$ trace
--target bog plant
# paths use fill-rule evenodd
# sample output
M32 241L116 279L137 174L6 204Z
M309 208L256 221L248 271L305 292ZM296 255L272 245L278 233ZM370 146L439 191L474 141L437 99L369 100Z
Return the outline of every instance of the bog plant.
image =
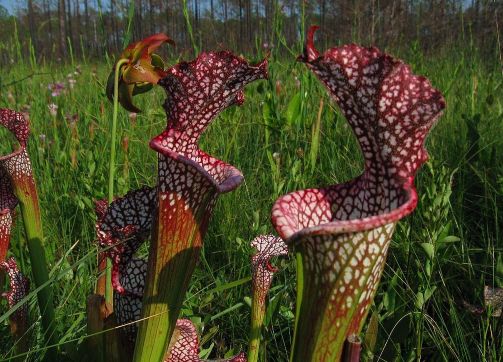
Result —
M416 171L427 159L427 153L423 146L425 138L445 106L442 94L434 89L426 78L413 75L408 66L375 48L368 48L352 45L329 49L321 57L312 42L317 27L311 27L304 52L300 58L326 87L353 129L363 154L365 165L363 174L348 182L320 189L308 189L285 195L276 201L272 213L272 221L279 234L297 254L297 310L294 342L291 357L291 361L328 361L341 359L345 340L359 335L373 298L384 266L388 248L396 223L415 209L418 198L413 182Z
M165 34L158 34L127 47L109 76L106 93L114 105L112 124L112 149L109 167L109 198L96 202L97 242L102 249L99 270L105 272L105 257L111 265L87 303L89 342L87 346L97 360L171 361L200 361L197 328L190 320L179 318L184 298L200 253L211 216L219 196L237 188L243 180L243 174L233 166L211 156L199 149L199 139L210 123L227 107L244 104L244 87L251 82L267 78L267 58L254 65L228 51L202 53L193 61L182 61L166 69L164 63L153 51L164 43L173 43ZM353 130L364 156L364 172L352 181L323 188L297 191L280 197L272 208L272 223L279 235L259 235L250 245L257 250L251 259L252 277L252 307L248 350L226 360L254 362L258 360L268 294L275 270L269 259L293 253L297 261L297 297L294 338L290 361L330 361L359 358L359 335L378 285L392 234L398 221L415 209L418 198L414 185L414 175L427 158L424 140L445 106L442 96L424 77L414 75L405 63L375 49L351 45L330 49L322 56L313 45L315 26L309 32L304 52L299 58L323 83ZM25 148L28 132L27 124L20 114L6 110L2 112L2 124L14 132L21 146L16 163L0 161L0 263L6 257L14 207L20 203L29 245L35 284L39 289L39 303L47 338L54 338L53 327L52 295L48 286L35 185L29 169L29 160ZM120 197L114 197L115 137L119 103L130 112L141 112L133 103L133 96L151 90L154 85L162 86L167 96L164 106L167 118L165 130L149 142L158 157L157 178L155 185L133 190ZM21 306L27 286L11 258L1 266L8 271L11 287L9 303L13 309L11 322L23 325L24 311ZM137 258L136 253L146 240L150 240L148 260ZM321 101L317 124L319 128L323 105Z

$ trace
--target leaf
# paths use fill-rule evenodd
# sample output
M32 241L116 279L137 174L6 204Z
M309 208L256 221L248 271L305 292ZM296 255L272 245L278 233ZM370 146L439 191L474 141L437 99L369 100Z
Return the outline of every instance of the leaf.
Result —
M423 296L424 294L424 302L426 303L431 297L435 291L437 287L435 286L430 287L432 288L428 288L424 291Z
M424 296L422 292L417 292L416 296L415 305L418 309L422 309L423 306L425 301L424 298Z
M442 243L450 243L459 242L461 239L459 237L452 235L451 235L444 238L439 242Z
M134 96L148 92L153 89L153 85L149 83L144 83L146 84L137 84L134 86L132 95Z
M292 98L289 103L287 109L286 116L287 122L290 126L295 122L296 122L300 114L301 108L301 96L300 92L297 92Z
M271 298L268 306L266 312L264 320L264 326L267 328L274 319L274 316L278 313L279 309L280 303L283 299L283 296L286 294L283 292L279 292L275 297Z
M430 260L433 260L435 252L435 249L433 244L429 243L421 243L420 245L423 250L427 256Z
M152 59L152 65L157 68L162 69L166 68L165 67L165 63L163 59L158 55L157 54L153 54L151 55Z
M385 308L388 312L394 313L395 311L396 299L396 288L398 281L398 276L396 273L391 280L387 289L387 290L384 294L383 300L383 304Z
M374 311L371 315L371 316L365 335L364 343L365 349L372 353L374 352L378 334L378 325L379 315L377 311Z

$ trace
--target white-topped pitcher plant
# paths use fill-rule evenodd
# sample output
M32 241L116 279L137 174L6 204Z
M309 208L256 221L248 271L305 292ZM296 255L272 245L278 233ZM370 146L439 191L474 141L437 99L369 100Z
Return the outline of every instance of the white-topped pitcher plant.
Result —
M365 48L354 44L330 49L322 55L314 48L313 39L317 27L311 27L304 52L298 59L310 69L324 85L353 130L361 149L364 160L364 171L360 176L347 182L326 187L301 190L283 196L277 200L272 209L272 222L277 231L297 256L297 310L294 341L290 360L307 362L334 361L341 359L346 338L359 334L373 299L384 267L391 238L397 222L415 209L418 198L414 184L414 177L418 169L427 159L427 152L424 147L425 138L445 107L444 99L439 91L433 88L426 78L414 75L408 65L374 48Z

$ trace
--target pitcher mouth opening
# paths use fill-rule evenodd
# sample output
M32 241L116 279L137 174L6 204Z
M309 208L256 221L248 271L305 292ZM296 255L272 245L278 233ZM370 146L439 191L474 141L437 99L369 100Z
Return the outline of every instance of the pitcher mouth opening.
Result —
M344 184L322 189L309 189L293 192L283 196L276 201L272 210L272 222L280 235L289 244L297 242L301 238L308 236L357 232L368 230L396 222L413 211L417 204L418 198L416 190L411 181L401 186L402 198L399 203L387 209L364 215L363 217L352 217L351 213L347 213L342 217L336 217L334 211L343 206L334 201L333 189L348 184L354 183L357 179ZM313 202L317 204L307 210L307 206L313 206ZM309 219L306 211L311 215Z
M13 151L9 153L5 154L0 154L0 162L8 160L22 153L26 148L26 143L28 139L29 135L29 127L28 122L22 113L18 112L8 109L0 109L0 126L10 133L12 140L13 147Z
M167 157L193 168L206 178L210 184L214 186L218 193L224 193L229 192L235 189L241 184L244 179L243 175L239 169L202 151L195 142L190 142L186 139L185 134L172 129L164 132L150 141L150 147L161 155L159 157ZM160 158L159 163L164 161ZM159 173L164 172L159 169ZM169 173L169 170L164 171Z

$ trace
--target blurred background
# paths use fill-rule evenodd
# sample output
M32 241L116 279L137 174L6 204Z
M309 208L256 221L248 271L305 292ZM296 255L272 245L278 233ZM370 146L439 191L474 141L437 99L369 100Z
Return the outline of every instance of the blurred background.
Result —
M413 43L422 50L435 51L458 44L475 46L486 54L498 52L501 47L503 16L503 2L492 0L326 0L309 1L295 0L138 0L134 1L110 0L45 0L39 1L1 0L0 5L0 62L5 64L13 60L11 55L20 52L27 56L30 50L37 59L54 60L65 58L71 53L76 57L101 55L105 52L115 53L131 40L136 40L157 32L165 32L175 39L178 45L178 51L203 45L206 49L222 47L249 54L261 47L289 47L302 40L305 28L311 24L319 24L323 31L319 36L328 45L352 41L376 45L382 48L391 47L396 48Z

